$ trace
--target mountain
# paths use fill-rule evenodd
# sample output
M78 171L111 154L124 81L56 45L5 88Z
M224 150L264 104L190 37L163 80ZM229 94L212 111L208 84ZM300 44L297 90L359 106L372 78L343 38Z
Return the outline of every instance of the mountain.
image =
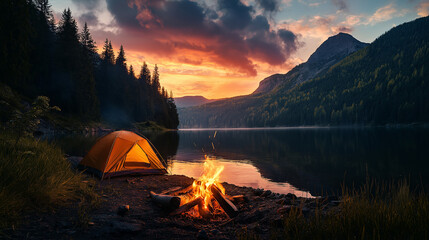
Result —
M185 97L180 97L174 98L176 106L179 108L189 107L196 106L212 102L217 100L213 99L208 99L202 96L183 96Z
M382 35L368 46L353 53L332 66L323 73L311 79L292 87L288 84L281 84L270 92L228 99L195 107L182 109L179 113L182 128L187 127L251 127L274 126L327 125L375 125L421 123L429 123L429 32L423 29L429 29L429 17L424 17L395 27ZM319 60L320 56L316 55L312 59Z
M368 44L359 41L349 34L344 33L340 33L330 37L318 47L316 51L309 57L308 61L297 66L287 73L285 74L275 74L266 78L260 82L259 87L252 93L255 94L266 93L271 91L282 84L287 84L291 87L313 78L322 73L326 72L327 69L347 56L367 46Z

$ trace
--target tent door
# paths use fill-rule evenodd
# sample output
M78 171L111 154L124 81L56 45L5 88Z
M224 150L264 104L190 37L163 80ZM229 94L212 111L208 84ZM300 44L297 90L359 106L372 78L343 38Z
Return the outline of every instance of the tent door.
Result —
M142 167L146 168L151 166L150 162L146 154L140 146L140 145L136 143L127 154L125 160L124 167L127 168L138 168Z

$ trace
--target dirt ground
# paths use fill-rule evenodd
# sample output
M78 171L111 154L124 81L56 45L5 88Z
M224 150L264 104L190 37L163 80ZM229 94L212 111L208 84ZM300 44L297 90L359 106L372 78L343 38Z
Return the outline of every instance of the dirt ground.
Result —
M247 231L256 235L263 239L270 238L274 228L280 227L284 217L293 207L297 207L306 215L312 214L317 205L323 204L325 209L337 205L337 199L328 198L320 199L311 199L297 198L292 194L284 195L258 189L239 187L223 182L227 195L242 195L246 196L247 201L236 204L239 211L239 215L231 219L224 213L210 219L192 217L187 213L171 217L151 200L150 191L157 193L176 187L184 188L192 184L194 179L180 175L152 175L150 176L128 177L114 178L101 181L97 180L95 188L102 198L96 209L88 210L76 203L72 203L55 211L31 213L25 217L22 224L16 229L9 231L10 237L14 239L237 239ZM123 205L129 205L129 211L123 216L118 215L118 208Z

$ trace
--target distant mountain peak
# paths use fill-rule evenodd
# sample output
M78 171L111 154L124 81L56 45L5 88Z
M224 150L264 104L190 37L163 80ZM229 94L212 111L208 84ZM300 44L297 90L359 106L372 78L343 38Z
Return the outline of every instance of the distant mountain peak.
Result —
M266 78L260 82L259 87L255 90L253 94L267 93L268 92L283 84L287 84L291 87L295 86L295 85L306 81L313 78L327 70L333 65L352 53L368 45L369 44L361 42L348 33L341 32L336 35L330 37L321 44L309 58L308 61L297 66L285 74L275 74Z
M340 55L344 57L360 49L369 44L361 42L355 38L351 34L341 32L336 35L330 37L321 44L316 50L309 58L307 62L311 64L325 60L328 60L335 57Z
M211 102L216 101L213 99L208 99L202 96L183 96L185 97L180 97L174 98L176 105L179 108L189 107L196 106Z

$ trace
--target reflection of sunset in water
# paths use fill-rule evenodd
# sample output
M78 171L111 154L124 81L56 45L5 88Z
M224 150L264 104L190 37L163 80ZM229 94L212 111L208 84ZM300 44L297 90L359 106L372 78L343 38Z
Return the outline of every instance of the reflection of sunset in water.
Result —
M256 167L245 161L234 162L223 159L214 160L220 165L224 165L224 169L220 177L220 182L225 182L239 186L243 186L257 188L262 188L266 190L270 190L277 193L292 193L300 197L313 197L308 191L301 191L288 183L283 183L273 182L261 175ZM184 175L198 179L202 174L204 161L196 162L190 162L175 160L171 162L171 174Z

